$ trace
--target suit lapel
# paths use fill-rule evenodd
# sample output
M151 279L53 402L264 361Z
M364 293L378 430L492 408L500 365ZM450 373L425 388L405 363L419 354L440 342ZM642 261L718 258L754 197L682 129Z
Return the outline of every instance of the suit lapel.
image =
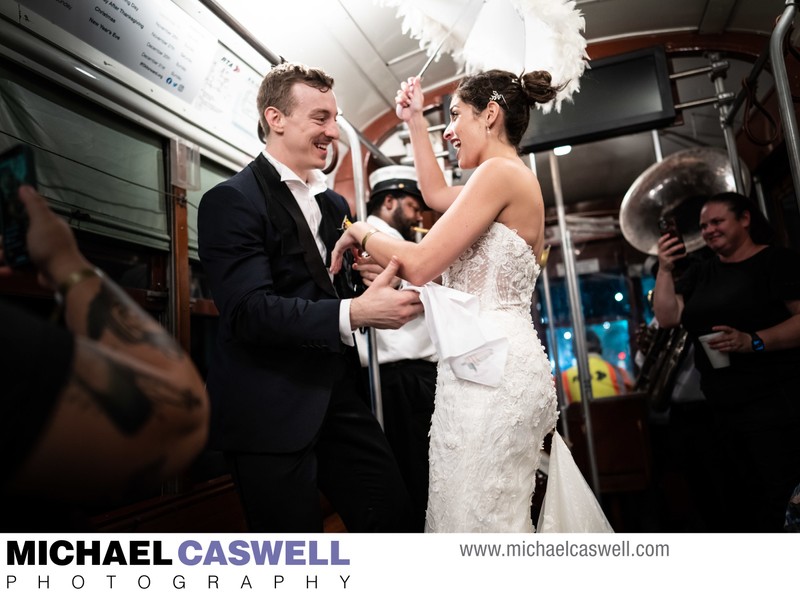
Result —
M315 196L317 202L320 207L322 217L319 231L323 242L327 249L327 257L326 266L330 266L330 256L333 249L341 234L339 230L342 222L342 216L329 196L324 192Z
M295 224L297 235L304 252L304 260L312 278L320 288L333 297L338 297L321 256L313 235L301 210L290 190L280 179L276 170L261 153L253 163L253 168L260 185L266 184L266 188L262 187L266 199L277 204L288 212ZM327 217L324 209L322 214L323 220ZM323 235L323 241L328 242ZM321 200L326 201L325 196Z

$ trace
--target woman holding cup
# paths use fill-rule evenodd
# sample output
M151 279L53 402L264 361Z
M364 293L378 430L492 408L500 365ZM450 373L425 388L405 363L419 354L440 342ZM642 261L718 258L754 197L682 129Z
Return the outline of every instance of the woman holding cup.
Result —
M772 245L772 232L765 218L750 200L737 193L722 193L709 198L700 212L701 235L714 256L689 267L676 282L672 273L677 261L686 256L679 239L667 233L661 237L658 246L659 266L654 294L654 312L661 327L683 325L695 342L695 363L701 375L701 387L713 410L721 474L720 511L723 528L735 532L774 532L782 530L786 505L794 487L800 480L800 303L800 253Z

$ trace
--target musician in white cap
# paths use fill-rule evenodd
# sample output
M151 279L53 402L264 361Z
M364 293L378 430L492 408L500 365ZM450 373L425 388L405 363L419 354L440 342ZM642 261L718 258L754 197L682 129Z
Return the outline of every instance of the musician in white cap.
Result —
M396 330L376 330L385 434L394 453L412 499L414 524L410 529L423 532L428 492L428 437L433 410L436 379L436 354L423 317L421 316ZM416 234L412 228L421 224L423 210L428 210L419 191L415 168L407 166L393 165L377 169L368 177L371 191L367 206L367 222L377 229L397 238L412 240ZM369 285L383 268L360 258L354 267L361 273L365 284ZM369 352L366 332L356 332L356 340L362 367L367 367Z
M415 237L413 227L421 225L423 210L429 210L418 187L416 170L412 167L400 165L380 167L369 176L369 183L371 190L370 197L367 204L367 212L370 217L379 219L378 224L382 221L399 233L402 238L413 241ZM382 231L391 231L382 226Z

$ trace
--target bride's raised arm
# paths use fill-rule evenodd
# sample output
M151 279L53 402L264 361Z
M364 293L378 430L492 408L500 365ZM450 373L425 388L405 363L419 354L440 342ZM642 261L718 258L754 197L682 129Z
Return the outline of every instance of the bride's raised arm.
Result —
M492 223L509 203L514 192L519 192L522 182L519 175L514 175L514 165L506 159L491 159L478 167L451 206L424 237L420 243L409 242L393 238L365 222L357 222L350 225L336 245L332 253L331 272L336 273L340 269L342 256L347 249L354 248L367 252L384 268L395 255L400 261L398 276L415 285L422 285L436 278L462 253L469 248Z
M413 77L402 83L396 95L396 112L399 118L406 122L409 130L415 167L418 174L419 186L426 204L435 211L445 212L454 201L462 190L462 186L451 187L447 183L435 155L428 132L428 123L423 114L424 105L423 101L424 97L419 78Z

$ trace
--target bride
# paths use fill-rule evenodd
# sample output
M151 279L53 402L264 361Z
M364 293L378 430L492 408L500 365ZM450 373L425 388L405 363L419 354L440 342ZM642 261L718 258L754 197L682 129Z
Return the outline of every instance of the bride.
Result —
M430 483L426 532L532 532L531 501L544 438L555 426L557 415L556 396L548 359L531 322L531 298L540 269L537 260L544 243L544 203L537 178L518 156L517 147L527 127L531 106L552 100L558 89L552 87L550 74L542 70L518 76L506 71L492 70L462 79L450 106L451 121L443 136L455 147L460 168L475 169L465 186L449 187L433 153L423 112L423 94L418 77L403 83L396 98L398 116L408 124L421 190L428 206L444 214L419 244L395 240L364 222L353 223L343 234L332 253L332 272L339 271L343 252L354 247L366 252L383 267L396 257L400 264L399 276L419 287L440 276L444 285L478 297L481 317L508 338L509 349L499 385L489 386L458 378L446 361L439 362L435 407L430 436Z

